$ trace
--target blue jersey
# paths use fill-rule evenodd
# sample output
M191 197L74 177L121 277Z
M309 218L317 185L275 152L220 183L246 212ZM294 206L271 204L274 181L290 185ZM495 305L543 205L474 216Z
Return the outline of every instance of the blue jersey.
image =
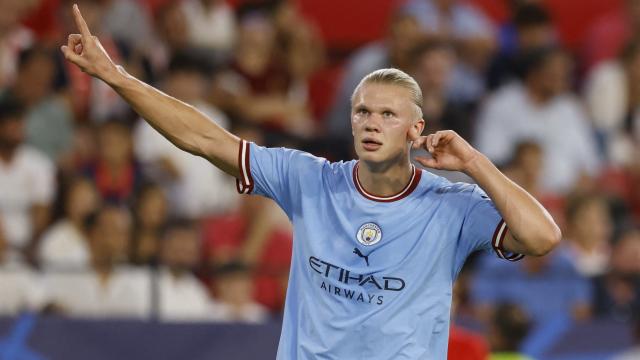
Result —
M507 227L492 202L478 186L452 182L414 167L411 180L401 193L388 197L378 197L366 192L359 182L356 161L332 163L303 152L281 148L266 148L242 141L239 154L241 174L238 184L239 192L263 195L276 201L292 222L294 235L293 253L281 335L277 358L282 360L303 359L446 359L447 350L452 284L468 256L474 251L494 249L500 257L515 260L522 256L503 252L501 245Z

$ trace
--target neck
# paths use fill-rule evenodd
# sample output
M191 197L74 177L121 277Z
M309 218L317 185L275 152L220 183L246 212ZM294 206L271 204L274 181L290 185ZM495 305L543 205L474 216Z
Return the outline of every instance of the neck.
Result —
M554 96L550 96L543 91L538 90L534 85L530 85L526 86L526 92L531 102L536 105L543 105L549 101Z
M13 158L15 151L17 147L13 147L5 146L7 147L1 146L0 147L0 160L6 163L10 163Z
M410 163L407 159L406 161L395 161L391 163L374 164L367 162L361 161L358 167L358 176L361 186L369 193L378 196L385 197L392 196L401 192L410 182L413 171Z

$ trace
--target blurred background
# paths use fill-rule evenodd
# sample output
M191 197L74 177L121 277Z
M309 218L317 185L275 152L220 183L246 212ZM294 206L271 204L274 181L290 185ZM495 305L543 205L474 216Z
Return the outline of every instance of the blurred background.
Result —
M566 237L558 249L544 258L527 258L513 265L488 254L472 256L455 286L449 359L640 359L640 36L640 0L244 0L0 0L0 359L274 359L292 250L291 228L285 215L268 199L236 195L234 180L199 158L178 150L146 124L108 87L65 62L59 50L69 33L77 32L71 17L71 3L78 3L87 22L116 63L122 64L131 74L198 108L221 126L260 145L294 147L334 161L354 159L349 120L351 92L363 76L378 68L397 67L413 75L423 88L426 134L442 129L456 130L548 208ZM454 181L470 181L457 173L439 173Z

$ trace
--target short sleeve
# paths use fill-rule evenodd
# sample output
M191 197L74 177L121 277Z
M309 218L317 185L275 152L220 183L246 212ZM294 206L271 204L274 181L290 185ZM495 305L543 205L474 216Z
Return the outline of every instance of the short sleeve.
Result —
M300 151L284 148L267 148L242 140L240 144L238 157L240 176L236 182L238 192L242 194L257 194L274 199L290 218L297 199L301 198L301 186L302 178L309 183L313 183L318 177L320 172L314 173L315 165L321 165L325 160Z
M459 241L459 257L464 260L470 254L478 250L486 250L493 249L499 258L511 261L516 261L521 259L525 256L515 253L511 253L503 249L503 242L507 232L508 228L502 217L496 208L493 202L479 186L475 185L469 195L467 210L464 218Z

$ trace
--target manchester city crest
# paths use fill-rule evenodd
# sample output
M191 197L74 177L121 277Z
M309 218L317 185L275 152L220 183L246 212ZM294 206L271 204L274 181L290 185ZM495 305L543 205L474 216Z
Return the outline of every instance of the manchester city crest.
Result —
M373 245L377 243L381 240L382 236L382 232L380 228L376 223L369 222L362 225L359 229L356 236L358 242L364 245L369 246Z

